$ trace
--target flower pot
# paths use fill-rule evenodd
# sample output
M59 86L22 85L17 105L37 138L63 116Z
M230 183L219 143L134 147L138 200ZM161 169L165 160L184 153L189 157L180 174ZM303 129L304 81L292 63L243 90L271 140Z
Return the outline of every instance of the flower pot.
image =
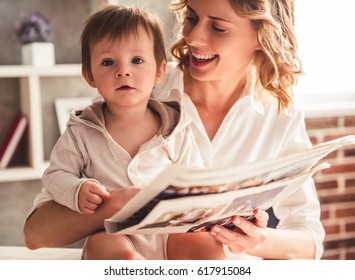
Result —
M55 63L55 57L54 44L50 42L34 42L36 43L31 43L23 45L21 49L22 61L23 65L44 66L53 66Z

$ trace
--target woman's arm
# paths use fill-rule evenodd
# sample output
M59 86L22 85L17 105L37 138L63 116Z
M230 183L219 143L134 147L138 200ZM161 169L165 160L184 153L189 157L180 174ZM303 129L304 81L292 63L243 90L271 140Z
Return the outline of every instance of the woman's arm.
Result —
M290 230L278 229L266 228L267 236L268 236L265 241L255 248L250 254L266 259L315 259L315 242L311 235L308 232L300 230Z
M85 216L53 201L46 202L40 207L26 220L24 228L24 234L26 246L30 249L36 249L44 247L64 247L82 239L83 238L100 229L103 225L101 217L99 217L99 211L93 215Z
M121 188L111 192L111 198L105 201L98 207L96 212L92 215L83 215L53 201L49 201L44 203L36 210L32 214L26 221L24 227L24 234L26 246L30 249L36 249L44 247L62 247L67 246L84 238L104 228L104 219L109 218L115 213L122 208L124 204L138 192L138 189L130 187L125 188Z

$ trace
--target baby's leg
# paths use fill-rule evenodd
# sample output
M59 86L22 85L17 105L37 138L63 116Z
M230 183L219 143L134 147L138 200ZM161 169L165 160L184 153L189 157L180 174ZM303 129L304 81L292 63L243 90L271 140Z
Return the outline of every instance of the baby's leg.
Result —
M94 234L87 238L84 249L85 251L85 259L92 260L113 260L132 259L132 257L137 255L133 246L127 236L121 235L110 235L103 231Z
M223 249L223 244L217 241L206 232L201 233L192 233L170 234L168 240L167 249L168 259L175 260L191 259L200 260L218 260L227 259Z

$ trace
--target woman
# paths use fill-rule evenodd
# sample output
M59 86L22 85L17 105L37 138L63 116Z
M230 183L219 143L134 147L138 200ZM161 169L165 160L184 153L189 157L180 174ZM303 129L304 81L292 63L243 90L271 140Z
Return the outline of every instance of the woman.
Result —
M296 53L297 46L293 30L294 16L293 12L294 4L292 0L219 0L180 0L174 2L172 7L182 15L183 24L182 37L173 48L173 53L179 62L179 66L169 70L162 83L155 91L155 97L162 99L169 99L169 90L173 87L184 88L183 103L185 111L194 121L191 126L207 166L227 166L271 158L308 148L310 144L305 128L302 112L292 105L292 89L301 73L301 65ZM215 226L209 235L224 246L227 253L236 254L244 253L267 259L312 258L320 259L323 249L324 230L320 222L320 208L313 181L311 180L296 192L274 207L274 212L280 221L277 229L266 228L268 217L264 211L257 210L254 224L240 217L234 217L234 224L245 233L243 234L220 227ZM109 217L134 194L134 190L123 189L111 194L111 199L92 216L81 216L52 202L45 202L27 221L25 227L26 244L29 248L64 246L76 241L102 228L104 218ZM184 234L170 235L167 246L172 258L184 258L177 253L179 245L192 240ZM62 231L69 228L71 232Z

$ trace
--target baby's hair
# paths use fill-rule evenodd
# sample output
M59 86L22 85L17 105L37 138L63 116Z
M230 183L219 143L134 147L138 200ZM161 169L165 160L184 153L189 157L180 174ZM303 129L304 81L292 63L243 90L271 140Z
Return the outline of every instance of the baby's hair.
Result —
M92 15L86 22L81 37L81 52L82 66L92 80L91 61L91 52L90 52L92 45L105 38L113 40L126 37L133 34L138 35L139 29L142 28L146 31L149 37L154 39L154 53L157 66L158 68L163 61L166 61L166 55L161 24L159 18L155 15L147 10L136 7L128 7L112 5L108 5Z

